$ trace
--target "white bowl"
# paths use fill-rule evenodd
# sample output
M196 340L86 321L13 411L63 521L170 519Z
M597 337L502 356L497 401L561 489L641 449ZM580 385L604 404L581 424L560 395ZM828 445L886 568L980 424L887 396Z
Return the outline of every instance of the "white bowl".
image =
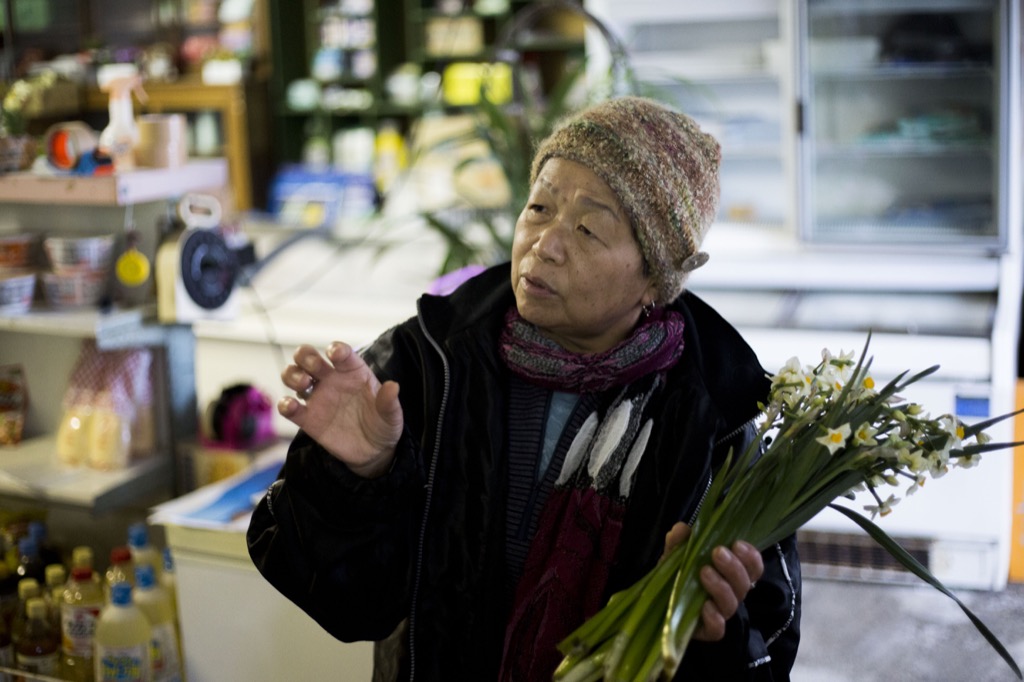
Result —
M108 270L112 259L115 236L105 235L82 237L50 237L45 239L43 244L46 254L55 273L96 272Z
M34 271L22 269L6 269L0 268L0 314L7 315L23 314L30 309L33 297L37 277Z

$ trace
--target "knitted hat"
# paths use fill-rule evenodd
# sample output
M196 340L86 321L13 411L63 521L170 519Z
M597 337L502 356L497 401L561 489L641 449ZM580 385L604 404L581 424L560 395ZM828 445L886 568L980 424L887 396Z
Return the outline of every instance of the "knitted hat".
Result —
M659 303L669 303L682 292L688 273L704 264L709 257L698 249L718 210L720 148L714 137L702 132L691 118L652 100L638 97L623 97L600 103L571 116L540 144L531 168L531 186L548 158L557 157L583 164L608 184L626 211L657 290Z

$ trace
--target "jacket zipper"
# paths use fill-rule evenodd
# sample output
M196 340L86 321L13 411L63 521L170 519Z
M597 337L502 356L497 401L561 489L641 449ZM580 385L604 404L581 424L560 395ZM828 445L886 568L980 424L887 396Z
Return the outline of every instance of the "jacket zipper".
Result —
M696 507L688 521L688 525L692 527L705 501L713 482L713 474L709 473L706 485ZM744 430L749 425L755 422L759 414L744 423L726 435L715 442L713 447L717 448L718 446L732 438Z
M450 390L450 369L448 360L443 350L427 329L423 319L419 303L417 303L417 315L419 326L425 337L438 354L443 365L443 390L440 404L432 457L427 479L423 517L418 541L412 597L409 619L409 638L410 682L415 679L416 648L416 618L424 557L424 552L429 514L432 503L434 479L440 454L442 428Z

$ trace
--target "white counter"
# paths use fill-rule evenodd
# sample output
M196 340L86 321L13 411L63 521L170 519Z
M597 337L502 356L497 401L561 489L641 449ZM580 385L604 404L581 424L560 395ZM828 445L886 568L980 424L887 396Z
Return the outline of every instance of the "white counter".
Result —
M187 680L194 682L236 680L250 682L278 682L282 680L337 680L341 682L360 682L372 679L372 643L339 643L262 578L252 563L246 550L245 535L249 514L242 511L233 520L222 525L189 521L188 511L206 506L231 485L246 479L246 473L206 487L157 508L149 522L163 526L175 561L179 614ZM280 461L280 450L260 462ZM270 471L275 472L278 466L272 463Z

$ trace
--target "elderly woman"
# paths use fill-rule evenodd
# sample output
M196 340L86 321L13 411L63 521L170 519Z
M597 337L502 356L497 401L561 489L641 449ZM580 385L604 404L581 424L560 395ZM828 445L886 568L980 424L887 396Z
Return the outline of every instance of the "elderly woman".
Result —
M708 259L698 248L717 211L719 147L686 116L644 98L620 98L591 107L568 120L540 145L534 161L530 197L516 224L511 264L492 267L447 296L421 297L417 316L385 333L359 355L340 342L321 352L302 345L281 377L294 394L279 401L279 412L300 427L280 475L253 514L248 536L250 555L265 578L339 640L376 640L376 678L410 680L549 680L561 657L555 646L618 591L638 580L683 536L728 449L747 444L769 381L751 349L725 320L683 287L688 273ZM701 576L710 598L678 674L681 680L787 680L799 639L800 577L793 537L761 553L745 542L718 548Z

